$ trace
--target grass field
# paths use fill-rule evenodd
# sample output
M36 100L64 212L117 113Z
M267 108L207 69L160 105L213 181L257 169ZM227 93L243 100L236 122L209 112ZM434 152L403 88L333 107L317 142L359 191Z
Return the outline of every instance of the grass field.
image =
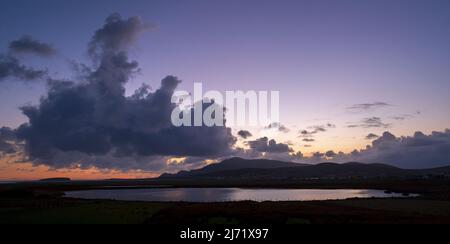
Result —
M7 201L9 206L5 206L5 202L2 202L0 212L0 224L20 224L24 223L31 224L134 224L143 223L149 218L159 211L165 208L171 208L173 204L163 203L144 203L105 201L87 201L69 200L47 199L10 199L1 201Z
M131 202L65 199L2 199L0 206L0 224L140 224L144 223L151 224L270 224L325 224L357 223L361 224L386 223L450 223L450 201L444 201L413 199L368 199L333 201L301 202L266 202L262 203L250 202L218 203L165 203Z

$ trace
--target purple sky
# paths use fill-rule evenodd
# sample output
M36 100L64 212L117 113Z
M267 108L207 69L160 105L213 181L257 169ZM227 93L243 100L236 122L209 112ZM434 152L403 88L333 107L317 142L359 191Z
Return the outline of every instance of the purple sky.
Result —
M63 78L73 77L68 60L87 62L86 46L95 30L104 22L105 17L116 11L125 17L139 15L145 21L154 24L157 28L145 34L130 54L139 62L143 72L126 86L130 93L144 82L156 88L165 75L175 75L184 81L180 88L191 90L194 82L203 82L207 90L279 90L281 94L281 121L294 133L273 135L280 141L293 141L298 149L310 152L329 149L349 151L355 148L363 148L367 142L364 138L368 133L380 134L388 128L347 128L351 124L359 123L366 118L379 117L383 123L390 124L389 130L398 135L411 135L418 130L429 133L435 130L442 131L450 126L450 97L450 1L400 0L355 1L345 0L283 1L254 0L238 1L194 0L188 1L166 0L93 1L81 0L1 0L0 5L0 52L6 51L8 43L26 34L54 45L60 54L53 60L29 59L30 64L48 67L53 76ZM0 82L0 126L16 127L27 120L17 108L25 104L36 104L45 91L45 84L10 82ZM331 123L337 127L317 136L317 143L306 149L299 143L296 132L309 126ZM379 102L390 104L365 111L348 110L352 105ZM262 136L268 132L257 128L249 128L254 134Z

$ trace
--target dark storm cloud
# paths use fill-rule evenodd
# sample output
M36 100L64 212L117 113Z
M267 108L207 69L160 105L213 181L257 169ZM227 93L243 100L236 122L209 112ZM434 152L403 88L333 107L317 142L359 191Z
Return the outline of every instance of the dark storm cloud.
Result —
M10 42L9 47L9 49L12 53L17 54L33 54L44 57L49 57L55 55L57 52L55 48L51 45L46 43L40 42L34 39L30 36L25 36L17 40Z
M286 153L294 151L289 146L289 145L281 143L278 143L274 140L270 140L266 137L264 137L253 141L249 141L248 144L251 149L257 152L264 153Z
M361 122L353 124L346 126L349 128L364 128L368 129L373 128L388 128L392 126L390 123L385 123L381 118L377 117L372 117L370 118L363 118Z
M248 131L244 130L240 130L238 133L238 136L244 139L247 139L253 136L252 133L251 133Z
M47 70L37 70L26 66L20 63L20 62L17 58L7 55L0 55L0 82L4 81L7 79L22 80L27 81L36 80L44 78L47 74Z
M136 91L135 95L126 98L124 85L140 69L137 62L129 60L127 52L139 35L145 30L147 25L138 17L123 19L115 13L107 19L105 25L96 32L89 45L89 52L97 65L84 69L84 80L80 82L64 81L50 81L47 95L42 98L39 106L27 106L22 108L24 115L28 117L29 123L22 125L18 131L19 137L26 141L26 153L35 164L45 164L56 168L63 167L70 167L76 164L82 167L133 169L154 169L154 165L150 165L144 161L155 162L159 168L162 157L179 156L203 157L228 155L237 139L231 133L231 129L226 127L174 127L171 122L171 114L176 105L171 102L172 96L180 81L177 77L169 76L162 80L160 88L152 93L146 85ZM206 107L215 105L210 103Z
M375 103L370 103L356 104L346 108L348 109L346 110L353 112L362 112L373 111L382 108L391 106L393 105L383 102L373 102Z

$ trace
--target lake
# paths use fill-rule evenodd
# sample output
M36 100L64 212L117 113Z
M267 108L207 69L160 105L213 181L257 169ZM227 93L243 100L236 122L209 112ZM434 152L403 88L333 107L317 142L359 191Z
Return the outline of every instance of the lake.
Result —
M149 189L112 189L92 190L74 191L66 192L66 197L86 199L106 199L128 201L176 202L217 202L240 201L248 201L248 200L260 202L267 201L302 201L325 200L340 200L354 198L381 198L404 197L402 194L396 193L389 194L381 190L356 190L348 189L328 190L306 189L254 189L232 188L153 188Z

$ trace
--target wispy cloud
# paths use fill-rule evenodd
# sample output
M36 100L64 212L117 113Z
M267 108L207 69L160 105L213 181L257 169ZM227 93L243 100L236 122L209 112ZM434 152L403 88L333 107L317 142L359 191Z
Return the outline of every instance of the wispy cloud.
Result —
M269 125L264 128L268 130L272 129L276 129L281 132L285 133L289 133L290 131L290 129L280 123L273 123Z
M347 107L346 109L351 112L365 112L374 111L381 108L393 106L391 104L384 102L375 102L373 103L367 103L357 104Z
M394 120L398 121L402 121L413 118L414 116L415 115L408 114L404 114L402 115L392 116L391 119Z
M299 137L302 138L308 138L312 137L316 134L320 133L325 132L329 129L336 128L336 125L329 123L328 123L324 125L317 125L308 127L306 130L303 130L299 131Z
M393 125L392 124L383 122L383 121L381 118L377 117L372 117L368 118L365 118L361 120L361 121L357 123L353 123L347 126L349 128L368 128L366 129L373 128L389 128Z

